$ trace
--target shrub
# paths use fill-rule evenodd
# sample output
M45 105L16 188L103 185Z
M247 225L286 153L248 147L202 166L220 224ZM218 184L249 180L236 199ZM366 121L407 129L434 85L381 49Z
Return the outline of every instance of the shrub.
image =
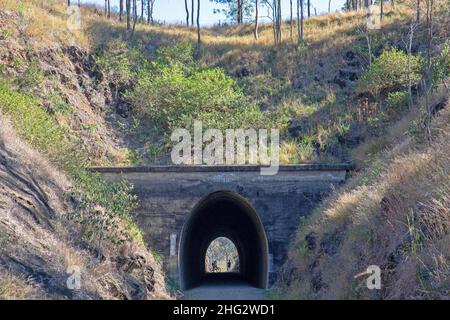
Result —
M398 109L402 108L407 105L408 101L408 93L404 91L398 91L394 92L389 92L386 100L388 106L394 109Z
M421 56L411 56L411 64L410 69L411 71L408 78L408 55L401 51L393 48L392 50L383 52L370 66L359 80L357 89L359 93L368 93L377 98L382 94L394 91L398 91L404 88L409 84L409 76L413 85L415 85L421 80L422 60Z
M127 98L141 116L150 120L163 132L171 131L176 128L191 128L195 119L203 122L204 128L214 128L221 129L232 128L265 127L269 124L283 127L282 121L288 121L284 116L277 121L273 116L263 114L257 106L248 101L234 80L225 74L224 70L220 68L205 68L199 63L193 61L192 52L187 46L180 55L174 54L180 51L180 47L163 47L159 49L156 57L150 64L139 71L135 87L126 94Z
M35 60L32 60L28 66L25 72L23 73L18 82L20 87L23 89L33 89L35 88L44 81L45 77L43 72L40 67L39 62Z
M450 41L447 41L443 46L440 54L436 57L432 63L432 83L435 88L443 81L450 76Z
M136 73L143 61L143 60L138 49L129 49L125 42L118 40L114 40L108 44L107 48L96 55L95 60L102 70L102 71L106 73L111 81L116 86L116 97L118 92L119 87L128 85L134 78Z

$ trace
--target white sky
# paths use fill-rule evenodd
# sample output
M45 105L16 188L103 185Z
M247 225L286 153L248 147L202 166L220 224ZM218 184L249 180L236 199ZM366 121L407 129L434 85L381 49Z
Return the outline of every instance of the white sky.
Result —
M163 21L167 23L176 23L185 22L185 17L184 0L156 0L154 10L154 17L156 20ZM218 8L220 6L208 0L201 0L201 23L204 25L210 25L218 23L220 21L225 21L225 16L221 14L213 14L213 8ZM317 9L317 14L328 12L328 0L311 0L311 5ZM345 0L331 0L331 12L339 10L343 7ZM282 0L282 13L284 18L289 17L289 0ZM105 2L104 0L81 0L82 3L89 3L98 5L103 7ZM119 0L110 0L112 8L113 7L119 8ZM262 8L260 15L264 17L268 13ZM312 10L311 14L314 15L314 9L310 9ZM297 1L294 0L294 6Z

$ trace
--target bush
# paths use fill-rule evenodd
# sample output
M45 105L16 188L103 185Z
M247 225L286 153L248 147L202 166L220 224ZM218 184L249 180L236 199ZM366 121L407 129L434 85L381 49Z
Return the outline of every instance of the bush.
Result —
M19 85L22 89L33 89L35 88L44 81L45 77L43 72L40 67L39 62L35 60L34 60L32 61L31 61L26 70L22 75L18 81Z
M141 116L150 120L163 132L170 132L176 128L191 128L194 120L202 121L204 128L214 128L221 129L232 128L265 127L269 124L279 127L284 125L267 115L263 114L257 106L248 101L233 79L226 75L222 68L205 68L199 63L194 61L192 57L193 50L183 44L178 46L160 48L155 59L146 67L142 68L138 74L135 87L125 95ZM281 117L282 122L287 118ZM175 53L181 51L180 55Z
M386 100L388 106L394 109L400 109L404 107L408 104L408 93L404 91L398 91L394 92L389 92Z
M370 66L359 80L357 89L359 93L368 93L377 98L382 94L406 88L409 82L408 71L408 55L401 51L393 48L392 50L383 52ZM423 59L419 56L411 56L410 77L413 85L417 85L421 78L422 64Z
M125 42L118 40L114 40L108 44L107 48L96 55L95 60L102 70L116 87L116 97L120 87L128 85L133 80L136 75L136 73L142 63L144 63L142 57L138 49L129 49Z

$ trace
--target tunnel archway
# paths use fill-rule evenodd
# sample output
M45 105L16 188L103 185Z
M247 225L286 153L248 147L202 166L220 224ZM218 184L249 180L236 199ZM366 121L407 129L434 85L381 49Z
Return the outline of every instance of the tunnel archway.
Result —
M268 243L263 226L257 213L247 200L238 194L230 191L218 191L207 196L196 205L184 225L180 241L179 258L180 283L183 290L189 289L201 284L205 279L206 272L204 263L207 249L211 242L218 237L225 237L229 239L235 244L239 257L239 273L242 280L257 288L266 288L268 283Z

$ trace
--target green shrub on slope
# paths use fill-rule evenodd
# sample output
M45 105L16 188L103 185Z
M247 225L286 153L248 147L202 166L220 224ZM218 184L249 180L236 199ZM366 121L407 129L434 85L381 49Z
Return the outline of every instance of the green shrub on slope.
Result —
M411 56L410 66L408 66L409 62L408 55L402 51L393 48L392 50L383 52L369 67L358 82L358 93L368 93L377 98L382 94L406 88L410 79L412 85L416 85L421 78L422 62L422 58L419 56Z

